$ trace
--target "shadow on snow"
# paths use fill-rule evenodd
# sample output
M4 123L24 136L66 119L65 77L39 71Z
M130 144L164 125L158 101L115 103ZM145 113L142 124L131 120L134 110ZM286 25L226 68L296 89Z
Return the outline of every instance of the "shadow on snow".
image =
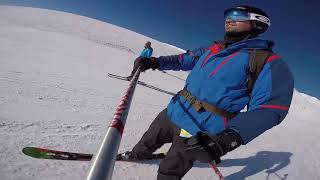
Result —
M263 171L267 172L266 176L266 180L269 180L270 176L273 176L280 180L287 180L288 174L281 175L276 172L290 164L290 158L293 154L290 152L281 152L263 151L259 151L256 155L245 158L237 159L226 159L221 161L223 162L219 164L218 167L225 167L240 166L244 167L239 171L229 175L224 178L227 180L242 180L248 177L256 174ZM146 161L141 161L137 163L141 164L160 164L160 160L150 160ZM193 167L200 168L211 168L205 163L195 162Z
M266 178L266 180L269 180L270 176L275 176L278 180L283 180L287 179L288 174L281 175L276 172L290 164L290 158L293 154L290 152L279 152L265 151L261 151L256 154L256 155L245 158L237 159L226 159L221 161L223 162L219 164L218 167L226 167L239 166L243 166L243 168L239 171L229 175L224 178L227 180L241 180L245 179L245 178L256 174L260 172L264 171L267 173ZM195 163L193 167L207 168L208 166L207 164L201 163Z

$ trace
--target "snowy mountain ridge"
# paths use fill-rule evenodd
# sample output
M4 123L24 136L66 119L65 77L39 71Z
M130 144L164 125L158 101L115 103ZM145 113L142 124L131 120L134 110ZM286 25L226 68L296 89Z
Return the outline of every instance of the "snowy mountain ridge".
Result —
M180 52L183 52L184 50L152 39L124 28L120 27L97 20L88 18L87 17L64 12L62 13L58 11L34 8L13 8L9 6L2 6L0 14L3 17L9 14L11 15L1 21L1 26L16 25L33 28L38 30L61 33L83 38L100 44L116 48L123 49L138 55L143 47L144 43L149 40L152 40L152 46L159 51L160 50L169 54ZM142 45L142 47L135 47L136 42ZM40 12L42 16L38 16ZM113 32L111 33L105 33L107 32Z

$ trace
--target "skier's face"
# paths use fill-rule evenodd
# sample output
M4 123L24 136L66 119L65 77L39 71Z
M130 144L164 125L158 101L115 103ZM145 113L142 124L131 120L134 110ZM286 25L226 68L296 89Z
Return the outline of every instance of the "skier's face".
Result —
M241 32L250 31L252 27L250 22L249 20L247 21L233 21L230 19L226 19L225 22L225 32L228 33L234 33Z

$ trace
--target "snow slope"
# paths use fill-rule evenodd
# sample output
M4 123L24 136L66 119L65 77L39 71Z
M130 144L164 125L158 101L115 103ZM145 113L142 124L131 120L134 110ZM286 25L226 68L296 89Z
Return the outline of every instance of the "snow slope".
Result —
M0 179L6 180L45 179L84 179L89 166L89 162L71 162L33 159L22 154L21 149L26 146L39 146L62 150L86 152L95 152L103 136L119 101L127 87L129 83L105 77L107 72L125 75L130 73L133 61L147 40L151 40L155 56L181 53L183 50L160 42L120 27L85 17L62 12L41 9L20 7L0 6L0 145ZM318 152L320 148L318 141L320 135L318 131L320 112L320 103L318 99L295 91L292 107L286 119L282 124L260 136L250 143L223 157L223 162L219 168L227 179L302 179L315 180L320 179L320 158ZM167 104L171 97L170 93L175 93L183 87L187 73L170 71L166 74L159 71L150 71L141 75L140 79L152 87L137 86L121 144L120 151L128 150L138 141L153 119ZM120 180L146 180L155 179L159 162L152 162L144 164L117 162L114 170L113 179ZM200 179L209 180L217 178L206 164L196 163L192 169L183 179L188 180ZM168 145L159 150L166 151Z

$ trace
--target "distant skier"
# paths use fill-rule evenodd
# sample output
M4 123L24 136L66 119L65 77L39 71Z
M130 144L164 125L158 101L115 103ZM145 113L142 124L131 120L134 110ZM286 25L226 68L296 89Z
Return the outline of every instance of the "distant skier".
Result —
M135 62L138 62L138 59L144 58L148 58L152 56L153 50L153 48L151 46L151 42L149 41L147 41L145 45L143 50L138 58L136 58ZM134 66L133 71L132 69L131 75L126 78L129 80L131 80L133 76L137 70L139 66L135 63Z
M153 52L153 48L151 46L151 42L149 41L147 41L142 52L141 51L140 57L151 57Z
M136 59L136 66L141 66L143 72L149 69L170 70L192 70L187 78L185 87L172 98L166 109L159 113L141 139L132 150L118 155L132 160L147 159L154 152L164 144L173 142L165 157L159 165L157 180L179 180L191 169L195 160L203 162L219 162L220 157L240 146L248 143L269 129L281 123L287 114L291 103L294 86L293 77L286 63L277 55L272 52L273 41L259 39L258 35L265 32L270 25L269 16L263 11L257 8L248 6L238 6L225 11L225 36L223 41L219 41L207 48L200 48L178 55L143 58ZM239 112L248 104L247 112Z

